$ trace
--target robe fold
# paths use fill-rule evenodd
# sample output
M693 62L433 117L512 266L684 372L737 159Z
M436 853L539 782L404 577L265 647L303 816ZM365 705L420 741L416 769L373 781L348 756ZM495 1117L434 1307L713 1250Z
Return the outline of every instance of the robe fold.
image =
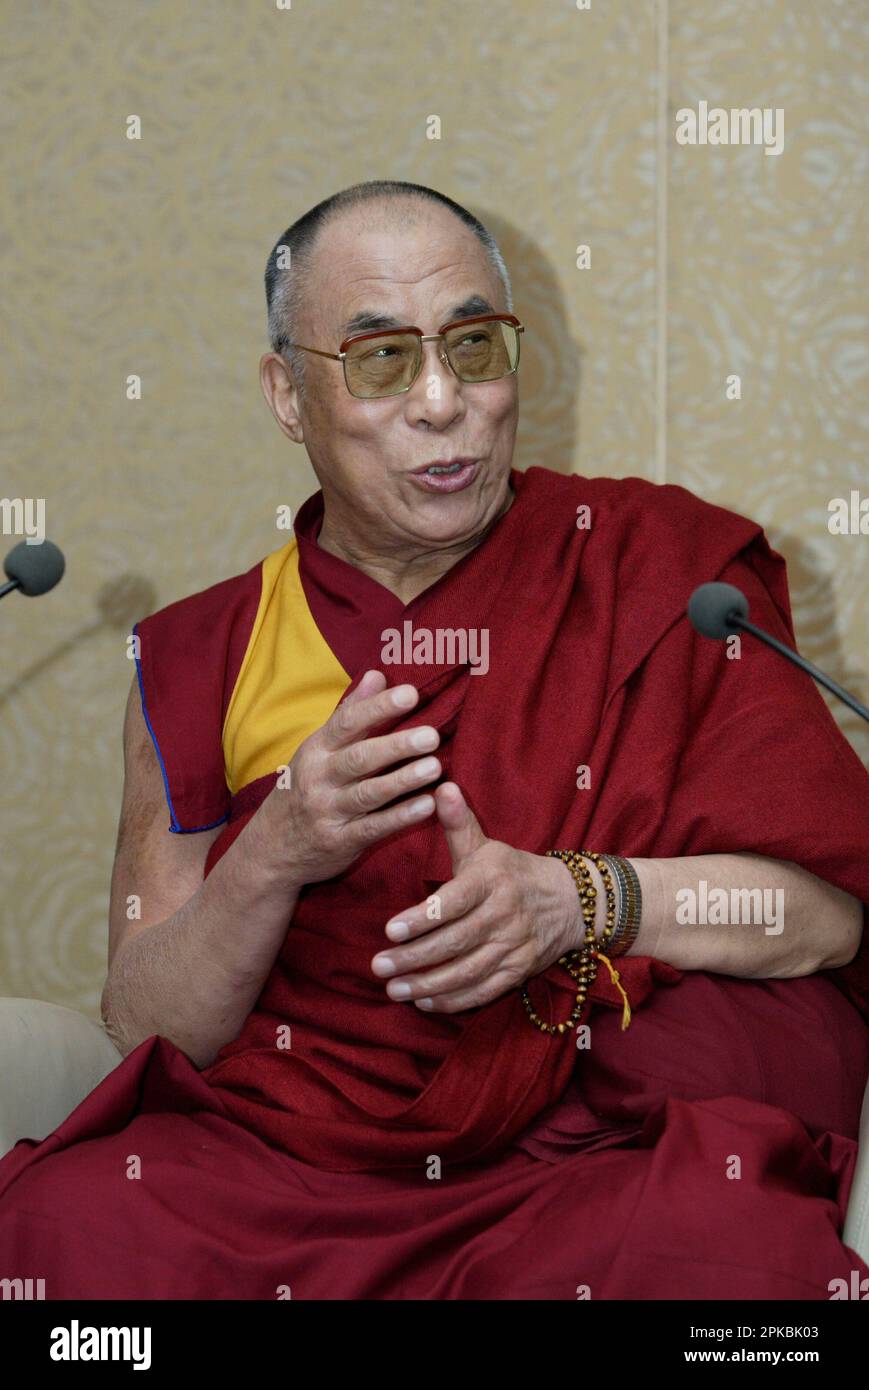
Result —
M47 1279L47 1297L271 1298L286 1284L297 1298L575 1298L582 1287L594 1298L829 1298L829 1281L869 1270L840 1240L869 1055L866 945L850 965L794 979L743 980L630 955L617 961L634 1017L623 1032L620 996L602 967L589 1000L587 1046L534 1029L515 990L483 1008L443 1016L391 1001L369 967L390 916L429 897L453 872L436 817L371 846L342 876L302 888L284 943L244 1028L200 1074L167 1038L146 1039L44 1143L23 1139L0 1164L0 1269ZM869 779L811 680L756 640L743 637L738 654L693 632L684 611L695 585L717 578L746 592L753 622L795 646L784 565L757 524L672 486L562 475L534 468L510 472L514 501L477 547L409 605L317 545L323 494L301 508L292 541L254 568L138 623L142 704L163 771L171 831L184 834L226 823L208 853L206 875L231 847L301 743L372 666L420 690L418 706L390 726L436 725L444 778L459 783L487 836L536 854L550 847L586 848L644 858L747 852L793 862L869 903ZM487 668L454 645L451 660L385 660L384 633L486 634ZM571 978L556 963L528 985L537 1012L554 1022L567 1017L575 994ZM142 1156L142 1179L125 1176L128 1154ZM731 931L762 934L762 924L733 924Z

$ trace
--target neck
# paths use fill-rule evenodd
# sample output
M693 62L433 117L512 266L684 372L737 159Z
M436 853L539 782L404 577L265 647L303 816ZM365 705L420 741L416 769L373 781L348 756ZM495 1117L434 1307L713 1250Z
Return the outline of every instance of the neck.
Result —
M466 555L480 544L494 525L509 509L515 499L515 493L508 487L504 505L480 533L453 545L391 554L373 551L364 537L357 536L330 525L329 511L325 511L317 543L320 548L347 562L392 592L405 606L445 574Z

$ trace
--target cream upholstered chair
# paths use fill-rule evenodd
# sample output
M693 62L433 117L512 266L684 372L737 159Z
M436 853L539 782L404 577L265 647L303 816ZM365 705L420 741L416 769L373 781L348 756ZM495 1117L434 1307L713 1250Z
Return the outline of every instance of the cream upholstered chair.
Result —
M37 1000L4 998L0 1004L0 1157L22 1137L41 1139L50 1134L123 1058L100 1024L71 1009ZM843 1236L844 1242L869 1263L869 1084L862 1109L858 1158Z
M100 1024L73 1009L33 999L0 998L0 1157L21 1138L43 1139L52 1132L123 1058Z

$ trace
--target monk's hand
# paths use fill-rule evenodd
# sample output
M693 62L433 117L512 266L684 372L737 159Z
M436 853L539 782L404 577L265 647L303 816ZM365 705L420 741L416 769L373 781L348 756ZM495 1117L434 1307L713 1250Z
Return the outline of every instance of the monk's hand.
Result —
M290 777L280 778L251 821L251 843L266 881L295 887L339 876L367 849L395 831L420 823L435 812L435 800L426 787L443 774L440 759L430 756L441 740L437 729L425 724L391 732L389 726L417 705L420 692L410 684L387 688L385 673L372 668L334 710L326 722L300 744L289 765Z
M436 812L450 849L454 876L430 899L398 914L386 924L386 936L396 945L372 958L373 974L388 981L387 992L393 1000L411 1002L425 1011L452 1013L489 1003L543 971L567 951L581 946L582 924L578 895L571 874L560 860L518 850L502 842L487 838L455 782L445 782L435 789ZM432 921L432 901L440 914Z

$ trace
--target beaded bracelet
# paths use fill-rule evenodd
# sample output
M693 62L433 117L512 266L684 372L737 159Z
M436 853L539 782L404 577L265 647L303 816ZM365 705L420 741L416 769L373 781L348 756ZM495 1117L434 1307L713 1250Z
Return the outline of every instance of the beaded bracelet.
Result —
M530 999L526 984L521 991L522 1001L532 1023L542 1031L551 1034L564 1034L579 1024L589 991L597 975L597 959L607 959L599 947L609 942L615 927L615 896L612 877L602 855L585 850L577 851L549 849L545 856L559 858L566 864L577 886L585 930L583 947L568 952L557 961L577 983L576 1000L566 1021L556 1024L545 1023L538 1015ZM584 862L586 858L596 865L603 879L607 902L605 927L599 940L595 937L595 924L597 891L588 868ZM612 976L618 988L618 975L606 961Z

